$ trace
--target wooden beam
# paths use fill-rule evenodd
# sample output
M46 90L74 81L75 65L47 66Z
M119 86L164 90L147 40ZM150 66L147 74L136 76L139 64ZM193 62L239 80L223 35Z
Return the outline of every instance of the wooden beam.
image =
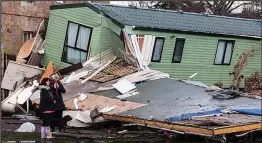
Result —
M233 133L247 131L256 130L260 130L258 129L262 130L262 123L254 123L256 124L242 125L234 126L230 126L219 128L214 128L213 134L216 135L228 134Z
M160 121L152 120L140 119L135 117L129 116L122 116L116 115L102 114L103 118L107 120L113 120L123 122L133 123L146 125L158 128L160 128L177 131L193 134L199 135L210 136L220 135L234 133L246 131L257 130L262 129L262 124L260 123L251 124L247 125L227 126L216 128L207 128L198 126L183 124L171 122Z
M165 129L178 131L190 133L194 134L198 134L211 136L213 135L213 131L212 129L202 128L195 126L197 127L186 125L173 123L171 122L158 121L150 120L141 119L133 117L124 116L112 115L107 114L103 114L102 117L108 120L114 120L123 122L127 122L141 124L146 124L146 125L155 127L160 128L165 128Z

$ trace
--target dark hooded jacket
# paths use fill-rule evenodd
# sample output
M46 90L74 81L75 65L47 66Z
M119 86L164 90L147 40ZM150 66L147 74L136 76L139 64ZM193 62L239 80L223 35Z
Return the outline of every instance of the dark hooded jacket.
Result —
M50 89L50 87L44 85L40 85L38 88L39 91L40 89L40 102L39 109L40 113L42 113L46 111L54 111L54 98Z
M59 86L56 90L53 86L52 88L52 92L54 96L55 104L55 110L65 110L66 108L63 100L62 93L65 93L66 91L62 84L59 82L57 82Z

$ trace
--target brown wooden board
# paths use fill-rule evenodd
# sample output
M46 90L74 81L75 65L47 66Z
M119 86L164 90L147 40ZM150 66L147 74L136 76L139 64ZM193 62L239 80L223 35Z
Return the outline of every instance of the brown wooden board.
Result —
M20 57L23 58L27 58L28 56L31 52L31 48L33 44L34 38L30 39L23 44L17 56L19 56L16 58Z
M111 80L119 78L133 73L137 71L136 67L132 66L128 64L122 59L118 59L116 60L102 71L91 79L90 80L98 82L107 82Z
M58 72L62 75L64 75L70 73L79 69L82 69L83 67L82 63L76 63L78 64L74 64L68 67L58 70Z
M196 117L190 120L179 121L180 123L184 123L196 125L211 125L209 124L216 125L222 125L226 126L233 125L242 125L246 124L257 123L261 122L261 118L262 117L253 115L237 114L223 114L220 116L216 116L200 117Z

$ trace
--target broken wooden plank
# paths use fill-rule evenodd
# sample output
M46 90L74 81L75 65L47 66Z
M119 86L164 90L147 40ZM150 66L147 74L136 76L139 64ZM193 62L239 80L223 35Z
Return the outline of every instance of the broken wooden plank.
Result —
M48 78L53 74L55 73L55 69L53 61L50 61L48 64L48 65L40 80L41 83L42 79L47 78Z
M243 125L229 126L217 128L214 129L213 134L216 135L230 134L233 133L242 132L256 130L261 130L262 124L262 123L255 123L251 124Z
M111 115L107 114L103 114L102 117L108 120L120 121L123 122L140 124L144 124L144 125L153 127L158 128L166 129L170 130L183 132L192 134L209 136L220 135L224 134L228 134L246 131L258 130L261 129L262 124L260 123L256 123L243 125L231 126L224 126L217 128L209 128L198 126L182 124L180 124L176 122L170 122L154 120L148 120L135 117L131 116Z
M78 64L74 64L68 67L58 70L58 72L62 75L64 75L70 73L79 69L82 69L83 67L82 63L76 63Z
M118 121L122 122L131 123L142 124L148 126L159 128L171 130L178 131L182 132L199 134L212 136L213 134L213 130L206 128L203 127L203 128L195 126L190 125L192 126L186 125L173 123L171 122L159 121L142 119L130 116L111 115L108 114L102 114L102 116L104 119Z
M101 67L91 75L87 78L84 80L80 82L83 83L84 83L95 76L97 74L104 69L114 61L117 57L116 56L114 57L107 62L106 64Z
M31 38L33 39L30 39L24 43L20 49L18 54L16 58L16 61L22 63L21 61L25 59L23 58L26 58L30 55L32 46L33 46L33 43L35 38Z

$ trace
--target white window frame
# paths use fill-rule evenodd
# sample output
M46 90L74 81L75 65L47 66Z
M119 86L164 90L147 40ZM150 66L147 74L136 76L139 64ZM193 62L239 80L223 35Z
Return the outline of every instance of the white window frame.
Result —
M155 40L154 46L151 59L151 62L161 62L162 53L163 51L165 40L165 38L163 37L156 37ZM163 43L161 47L161 50L159 59L155 60L157 59L154 59L154 55L156 47L157 40L163 40Z
M64 43L63 52L61 57L61 61L69 64L76 64L78 63L73 63L69 61L67 56L69 55L67 54L69 47L72 50L76 50L83 53L83 52L86 53L85 61L89 55L91 40L92 32L93 28L88 26L77 23L70 21L68 21L68 23L65 39ZM86 49L82 49L78 47L77 48L77 43L78 39L77 39L80 32L78 31L80 31L80 27L89 28L90 30L89 39L86 40L88 40L87 47ZM75 43L74 46L69 46L71 45L67 44L68 41L67 37L68 39L67 35L68 37L68 31L70 23L76 24L77 26L77 31L75 39ZM81 63L81 55L79 58L79 59Z
M29 31L24 31L23 34L23 39L24 43L28 40L32 38L33 38L33 32ZM29 34L29 39L25 39L25 34Z
M219 39L218 41L216 53L214 61L214 65L230 65L231 63L233 53L235 41L233 40L225 40ZM231 53L228 58L229 58L229 63L226 63L225 60L226 53L227 49L231 47L228 47L228 43L231 43L232 45L231 51L230 51ZM220 42L225 42L225 47L223 47L224 49L220 52L222 52L221 56L223 57L218 57L218 51L221 49L219 49L220 47L219 46ZM221 58L221 61L219 62L218 63L217 58Z

